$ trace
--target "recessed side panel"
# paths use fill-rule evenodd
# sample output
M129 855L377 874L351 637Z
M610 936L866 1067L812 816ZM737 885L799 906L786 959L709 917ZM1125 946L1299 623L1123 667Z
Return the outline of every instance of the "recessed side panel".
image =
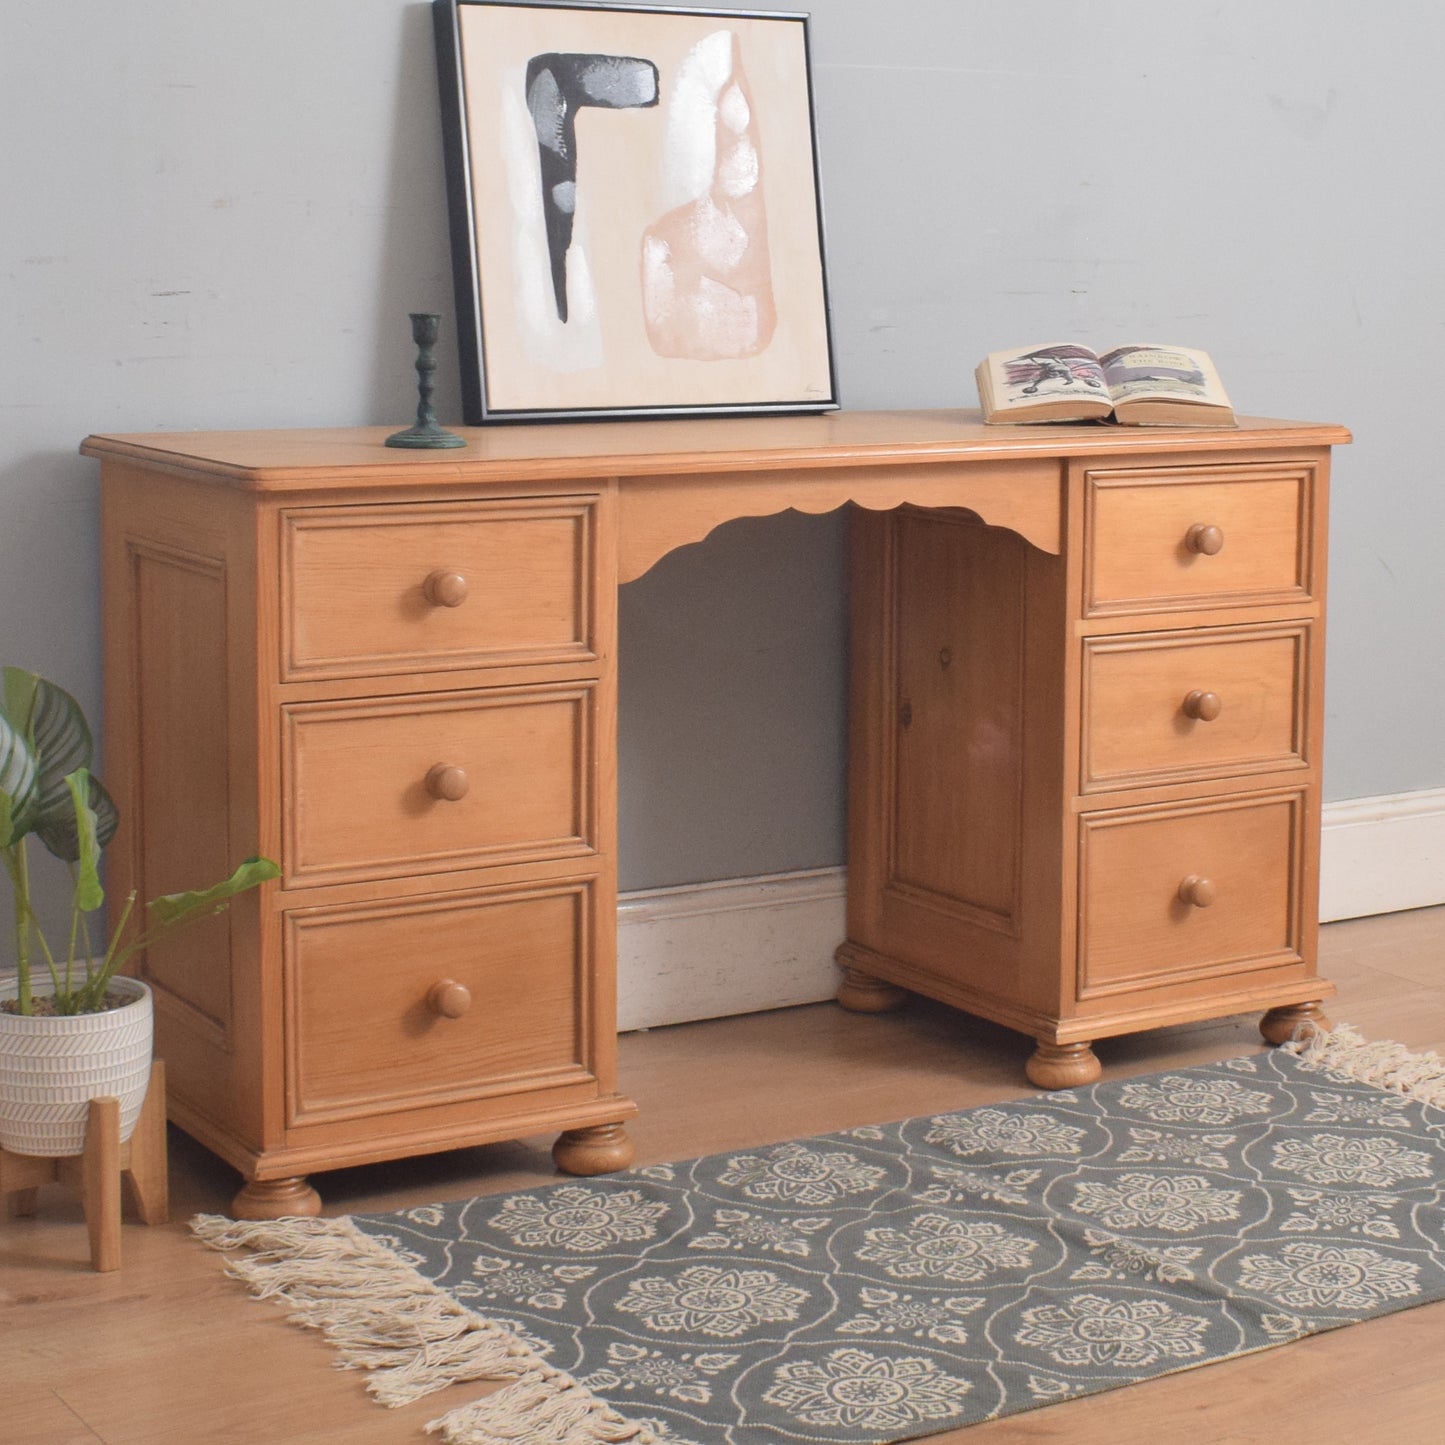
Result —
M226 570L220 559L134 540L129 548L133 603L134 725L137 742L138 810L120 826L139 830L136 909L161 894L206 887L230 874L237 861L229 856ZM171 940L155 944L146 951L143 976L157 989L159 1009L183 1007L212 1039L227 1046L233 1016L229 917L224 914L193 924Z

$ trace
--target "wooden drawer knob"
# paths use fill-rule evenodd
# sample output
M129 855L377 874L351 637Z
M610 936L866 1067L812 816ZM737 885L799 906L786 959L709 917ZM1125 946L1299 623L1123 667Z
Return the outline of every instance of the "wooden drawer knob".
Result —
M1222 701L1216 693L1194 689L1187 694L1182 705L1182 709L1186 716L1200 721L1209 722L1218 718L1222 711Z
M1204 876L1191 874L1186 876L1179 885L1178 894L1181 901L1197 908L1209 907L1217 898L1217 889L1213 881Z
M428 1007L439 1016L452 1019L459 1019L468 1012L472 1001L469 989L453 979L444 979L432 984L427 996Z
M428 792L437 799L448 801L457 801L465 797L469 789L469 781L466 771L460 767L439 762L431 768L426 777L425 784Z
M468 594L468 582L464 575L453 571L437 570L428 575L423 584L423 592L428 601L434 605L454 608L462 605Z
M1211 524L1195 523L1188 530L1185 540L1185 546L1189 551L1199 554L1212 556L1220 552L1224 545L1224 535L1219 527Z

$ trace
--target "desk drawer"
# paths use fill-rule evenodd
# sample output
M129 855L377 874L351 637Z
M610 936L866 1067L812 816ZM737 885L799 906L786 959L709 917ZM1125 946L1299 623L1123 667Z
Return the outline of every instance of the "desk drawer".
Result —
M1086 547L1085 616L1251 605L1307 602L1312 591L1311 521L1315 495L1313 464L1302 464L1089 472L1086 501Z
M1211 629L1193 634L1161 633L1087 639L1084 645L1084 720L1081 788L1085 792L1158 783L1182 782L1307 765L1305 738L1309 624L1294 624L1270 628Z
M1147 809L1127 809L1086 815L1081 819L1078 995L1080 999L1300 962L1300 863L1304 794L1291 792L1243 796Z
M590 1036L584 1011L587 994L590 885L573 880L555 884L394 900L350 907L294 910L285 917L286 1090L288 1126L308 1125L589 1081Z
M474 866L590 854L596 847L595 802L589 782L595 707L594 689L584 683L542 687L405 696L382 700L294 704L283 708L284 874L285 887L427 873Z
M486 502L296 509L282 514L282 678L287 681L552 662L595 662L595 498L559 498Z

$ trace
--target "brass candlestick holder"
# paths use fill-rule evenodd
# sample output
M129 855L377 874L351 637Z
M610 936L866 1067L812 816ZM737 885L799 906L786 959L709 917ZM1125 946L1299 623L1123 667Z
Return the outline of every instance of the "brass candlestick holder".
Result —
M433 377L437 364L432 353L438 335L440 316L435 313L410 313L413 340L419 349L415 365L418 376L419 398L415 424L411 427L388 436L384 441L387 446L405 448L452 448L466 445L465 439L439 426L432 405Z

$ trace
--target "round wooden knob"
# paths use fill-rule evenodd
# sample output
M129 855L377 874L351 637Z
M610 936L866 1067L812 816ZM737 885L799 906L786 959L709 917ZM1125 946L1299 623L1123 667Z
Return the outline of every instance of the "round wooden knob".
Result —
M439 1016L454 1019L460 1018L468 1012L472 1001L470 992L466 986L452 979L443 979L433 984L428 992L427 999L428 1007Z
M1195 689L1188 693L1182 703L1182 709L1186 716L1201 721L1209 722L1218 718L1222 710L1222 701L1216 693Z
M1224 544L1224 535L1219 527L1211 524L1195 523L1188 530L1185 540L1186 549L1195 553L1212 556L1220 552Z
M1197 908L1209 907L1217 898L1217 889L1213 881L1204 876L1191 874L1186 876L1179 885L1178 894L1181 901Z
M438 762L428 771L425 784L428 792L437 799L448 801L457 801L465 797L469 789L469 781L466 771L458 766Z
M468 594L468 583L465 576L457 572L442 570L436 570L428 575L423 584L423 591L428 601L434 605L455 608L464 602Z

